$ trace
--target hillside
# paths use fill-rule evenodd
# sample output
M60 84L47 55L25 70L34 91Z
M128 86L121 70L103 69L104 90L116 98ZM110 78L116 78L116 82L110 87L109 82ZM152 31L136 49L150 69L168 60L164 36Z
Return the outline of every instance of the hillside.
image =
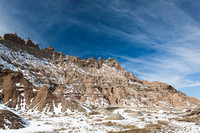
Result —
M74 57L57 52L51 46L44 49L40 49L38 44L35 45L29 38L26 42L15 34L5 34L0 40L0 110L1 116L0 131L15 132L60 132L112 132L116 132L120 131L125 132L196 132L200 130L199 125L199 113L200 101L192 97L188 97L180 91L178 91L170 85L156 81L150 82L138 79L130 73L125 71L118 62L111 58L105 60L100 57L97 61L92 56L88 59ZM17 111L19 115L15 112L13 110Z
M110 106L120 106L143 107L181 107L185 106L192 107L199 105L199 100L189 97L173 88L172 86L162 83L156 81L151 83L147 81L143 81L138 79L130 73L125 71L118 62L117 62L112 58L105 60L100 57L97 61L92 56L88 59L73 57L68 55L64 55L60 52L56 52L52 47L48 47L43 50L39 48L38 44L35 45L29 38L26 42L15 34L5 34L0 40L0 87L4 97L3 102L10 107L14 108L16 110L23 110L36 109L40 111L54 111L59 109L60 113L64 111L68 108L72 109L76 109L84 111L86 107L90 109L94 108Z

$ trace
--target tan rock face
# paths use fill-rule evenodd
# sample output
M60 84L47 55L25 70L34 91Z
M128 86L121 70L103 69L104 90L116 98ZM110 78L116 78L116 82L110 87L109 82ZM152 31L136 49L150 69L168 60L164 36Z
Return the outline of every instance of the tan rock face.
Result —
M25 43L25 45L27 45L31 47L35 47L35 45L32 41L32 39L31 41L29 37Z
M35 45L29 37L25 43L24 39L21 39L15 32L14 34L10 33L8 34L3 34L5 35L1 38L0 39L0 43L4 45L9 48L10 48L15 51L22 50L26 51L26 52L39 58L47 58L51 56L51 55L45 53L43 49L42 51L39 47L39 44L37 44Z
M53 47L48 47L43 50L48 53L53 53L54 49Z
M0 87L2 91L3 97L4 95L3 102L6 103L10 107L16 108L18 106L20 110L23 104L24 106L24 102L27 102L27 105L30 104L30 100L34 97L34 94L32 90L34 87L27 81L23 78L23 74L22 74L19 72L1 71L0 74Z
M2 74L0 82L5 96L3 100L6 102L10 103L10 106L14 107L22 101L17 99L23 99L22 92L17 90L14 84L19 83L29 87L24 87L25 100L27 101L28 108L36 108L41 111L47 106L52 112L55 107L61 104L64 110L68 107L82 110L78 103L93 108L104 106L121 106L150 107L165 107L192 106L200 104L199 100L187 97L186 95L178 91L171 86L157 81L151 83L151 82L140 80L122 68L119 63L112 58L105 60L101 58L95 60L92 56L88 59L73 57L68 55L64 55L60 52L55 52L53 47L48 47L43 50L37 49L34 52L30 50L31 45L26 45L21 49L36 57L30 59L26 56L20 55L20 53L16 54L11 51L12 55L17 55L13 61L12 58L7 55L0 54L1 59L12 65L19 70L21 74ZM0 40L0 42L11 50L16 51L21 50L20 48L15 48L19 45L15 45L13 41L9 41L4 40ZM1 68L2 69L6 68L3 64ZM9 36L5 38L9 40ZM8 102L11 99L15 100ZM23 61L19 61L23 58ZM18 62L14 61L19 60ZM9 86L11 87L4 87Z
M5 71L0 71L0 87L2 92L3 98L3 102L9 107L13 108L17 110L25 110L34 109L36 110L43 111L47 108L49 112L54 112L54 108L58 108L59 104L63 106L61 108L63 112L67 110L65 109L71 108L69 109L75 110L79 109L80 110L85 110L76 103L72 103L71 101L68 101L60 96L56 96L52 94L50 90L46 87L43 87L39 88L35 87L29 82L24 78L23 74L19 72Z

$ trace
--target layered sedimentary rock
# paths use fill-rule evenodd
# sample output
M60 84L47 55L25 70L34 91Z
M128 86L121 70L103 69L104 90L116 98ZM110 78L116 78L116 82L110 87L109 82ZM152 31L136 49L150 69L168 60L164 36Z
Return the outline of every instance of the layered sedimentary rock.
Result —
M48 109L51 111L55 107L61 106L64 112L68 107L82 110L81 107L96 108L102 106L124 106L147 107L163 107L198 106L200 103L197 99L188 97L184 94L176 90L171 86L164 83L143 81L138 79L130 73L125 71L120 65L119 63L112 58L105 60L100 57L97 61L92 56L88 59L80 59L75 56L63 55L63 52L56 52L53 47L48 47L42 50L29 39L25 42L15 34L5 34L0 40L0 69L3 73L0 79L2 92L5 96L3 100L12 107L16 109L16 105L20 103L22 97L20 92L16 90L16 84L20 83L20 85L29 86L21 89L25 95L27 109L31 109L36 108L41 111ZM12 83L8 85L4 79L9 80ZM5 71L13 74L5 74ZM15 93L10 94L11 89ZM15 80L11 80L13 75ZM51 103L58 103L55 105ZM14 99L20 99L18 100L12 100ZM10 87L5 87L10 85Z

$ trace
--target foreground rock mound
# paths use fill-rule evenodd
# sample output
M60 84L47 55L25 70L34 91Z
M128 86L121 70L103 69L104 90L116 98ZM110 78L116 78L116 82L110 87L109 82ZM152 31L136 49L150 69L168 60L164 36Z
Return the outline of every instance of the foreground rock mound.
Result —
M15 34L5 34L4 37L0 38L0 91L4 94L3 102L10 107L20 110L25 110L30 109L42 111L50 111L61 110L62 113L69 108L75 110L86 110L89 108L94 108L112 106L152 107L156 108L159 107L195 107L200 105L200 101L194 98L188 97L171 86L164 83L143 81L138 79L130 73L124 70L117 61L112 58L105 60L100 57L97 61L92 57L86 59L82 58L80 59L75 56L63 55L63 53L54 51L54 48L50 47L45 48L44 50L39 48L38 44L35 45L29 38L26 42Z
M0 105L0 129L18 129L27 127L29 124L28 122L19 116L14 113L7 107L1 104Z
M0 128L3 129L17 129L24 128L29 125L28 124L24 119L23 119L19 116L7 110L0 110Z

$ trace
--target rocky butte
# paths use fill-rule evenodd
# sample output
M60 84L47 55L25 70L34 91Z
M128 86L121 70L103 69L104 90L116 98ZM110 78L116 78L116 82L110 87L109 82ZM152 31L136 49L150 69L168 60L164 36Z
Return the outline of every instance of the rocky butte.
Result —
M141 107L162 108L183 107L187 107L191 108L200 106L200 101L192 97L189 97L174 88L170 85L156 81L154 82L150 82L138 79L130 73L124 70L117 61L112 58L104 59L100 57L97 61L92 57L86 59L73 56L65 55L61 52L56 52L51 46L44 49L40 49L38 44L34 44L29 38L25 41L22 39L16 34L6 34L2 37L0 37L0 87L1 99L5 105L17 111L28 111L53 112L59 111L60 112L64 112L69 109L72 110L77 110L83 112L102 107Z

